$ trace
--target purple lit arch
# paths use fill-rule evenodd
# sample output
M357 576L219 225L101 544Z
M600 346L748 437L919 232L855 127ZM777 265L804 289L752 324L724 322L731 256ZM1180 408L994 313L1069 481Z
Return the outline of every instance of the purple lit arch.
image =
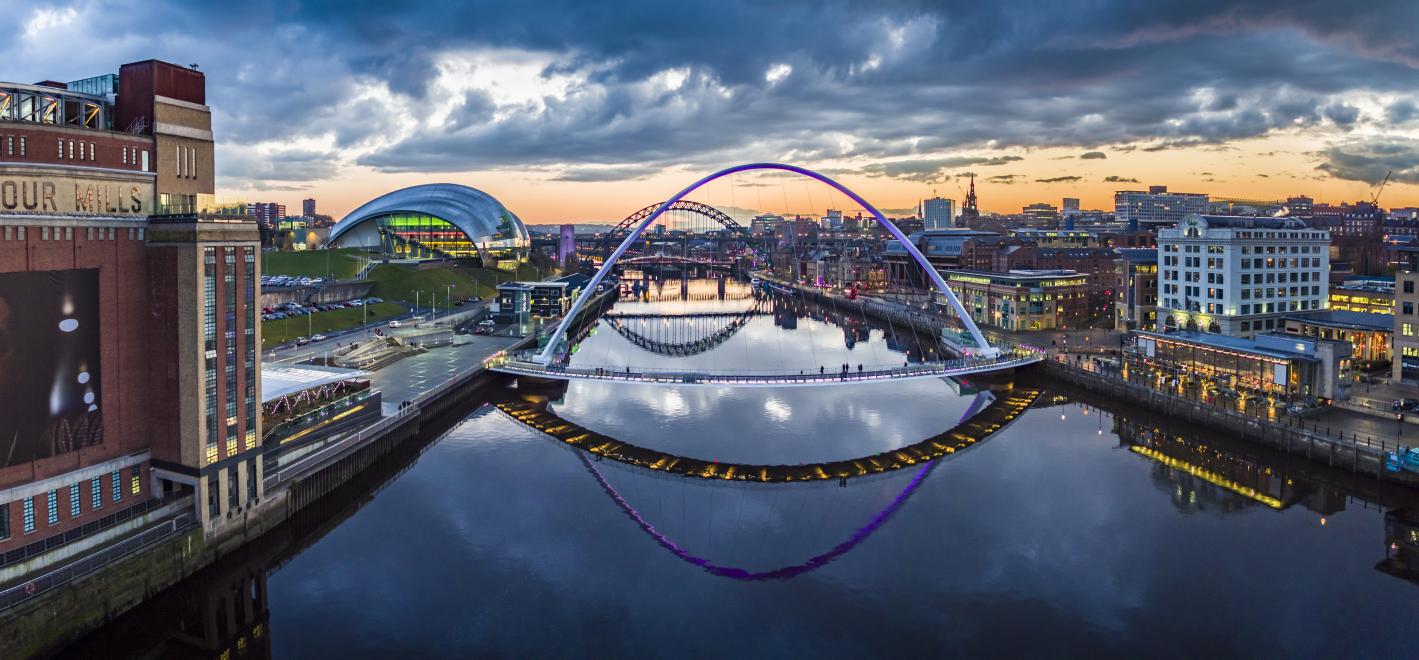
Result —
M814 171L792 165L773 163L750 163L723 169L698 180L669 199L639 223L607 259L578 297L557 327L544 349L536 357L537 362L548 364L565 335L569 321L576 318L599 285L621 257L646 229L671 206L707 183L737 172L757 170L777 170L798 173L828 185L847 196L871 214L881 226L888 230L923 269L937 289L942 292L978 347L977 354L991 356L998 354L998 350L991 347L957 297L944 280L903 232L886 218L878 209L854 192L829 177Z

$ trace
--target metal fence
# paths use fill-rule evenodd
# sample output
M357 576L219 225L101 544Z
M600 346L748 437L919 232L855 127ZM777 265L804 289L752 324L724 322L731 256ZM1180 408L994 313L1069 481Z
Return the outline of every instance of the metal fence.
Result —
M367 439L377 437L408 416L418 413L418 404L412 404L402 408L393 414L382 418L377 422L348 433L318 450L306 455L275 471L266 475L263 483L266 490L271 490L280 484L295 477L320 468L347 452L362 446Z
M191 529L197 525L196 516L191 512L185 512L128 538L22 583L0 591L0 611L8 609L104 567L163 540Z
M42 555L67 544L115 526L169 504L170 500L150 498L138 504L116 512L67 531L4 553L0 558L0 568L23 562L31 558Z

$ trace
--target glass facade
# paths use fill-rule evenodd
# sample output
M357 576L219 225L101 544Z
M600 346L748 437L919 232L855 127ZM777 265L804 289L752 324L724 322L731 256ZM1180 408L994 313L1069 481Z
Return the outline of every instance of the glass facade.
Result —
M401 258L473 257L484 260L487 267L503 264L509 267L527 258L528 241L520 239L514 218L505 215L500 218L496 234L484 240L476 242L456 226L436 216L417 213L393 213L379 216L374 219L379 229L382 252Z

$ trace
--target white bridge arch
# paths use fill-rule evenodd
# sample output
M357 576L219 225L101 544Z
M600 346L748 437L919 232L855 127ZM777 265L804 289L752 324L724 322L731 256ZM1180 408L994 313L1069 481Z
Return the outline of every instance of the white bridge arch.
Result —
M564 338L570 322L578 316L590 298L595 296L597 288L621 257L646 229L669 208L691 193L710 182L738 172L758 170L776 170L797 173L826 184L847 196L872 215L879 224L893 235L926 273L935 287L944 295L978 347L974 354L981 357L994 358L1001 352L989 344L952 290L919 250L899 228L889 221L878 209L856 193L833 179L815 171L792 165L776 163L750 163L724 169L704 177L679 192L663 203L652 213L641 220L603 264L580 294L548 340L544 349L533 358L537 363L550 364Z

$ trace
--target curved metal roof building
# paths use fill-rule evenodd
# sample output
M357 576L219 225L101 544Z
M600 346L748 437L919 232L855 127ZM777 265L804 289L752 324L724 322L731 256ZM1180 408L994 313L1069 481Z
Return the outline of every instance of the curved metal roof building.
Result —
M440 183L419 185L394 191L367 202L337 222L331 231L328 243L331 247L355 247L378 248L387 253L404 256L423 257L450 256L479 256L487 260L493 251L527 247L530 243L528 232L520 219L492 196L471 187L455 184Z

